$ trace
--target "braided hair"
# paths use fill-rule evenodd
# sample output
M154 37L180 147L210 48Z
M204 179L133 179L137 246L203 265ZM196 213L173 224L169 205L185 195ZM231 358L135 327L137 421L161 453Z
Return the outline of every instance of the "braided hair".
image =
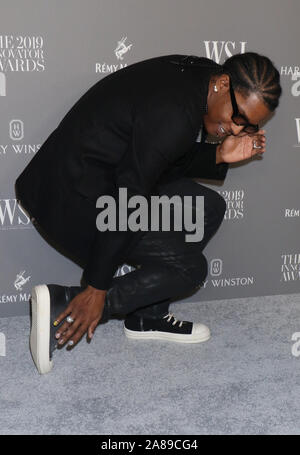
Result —
M244 53L236 54L226 60L222 67L224 73L229 75L231 79L233 88L247 97L252 93L256 93L265 104L270 111L274 111L278 105L282 90L280 83L280 74L268 57L252 52L248 52Z

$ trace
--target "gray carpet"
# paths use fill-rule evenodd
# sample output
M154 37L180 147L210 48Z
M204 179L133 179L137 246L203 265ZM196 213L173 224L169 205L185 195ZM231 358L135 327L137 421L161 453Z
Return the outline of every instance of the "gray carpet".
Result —
M53 370L46 376L39 375L33 364L28 346L30 317L16 317L0 319L0 331L6 335L6 356L0 356L1 374L1 397L0 434L141 434L148 435L169 434L299 434L300 400L300 358L292 355L292 334L300 331L300 294L289 295L192 303L173 303L170 308L178 318L203 322L211 328L212 338L207 342L191 345L157 341L138 341L128 340L123 333L123 320L112 320L98 328L90 345L83 339L73 351L55 351Z

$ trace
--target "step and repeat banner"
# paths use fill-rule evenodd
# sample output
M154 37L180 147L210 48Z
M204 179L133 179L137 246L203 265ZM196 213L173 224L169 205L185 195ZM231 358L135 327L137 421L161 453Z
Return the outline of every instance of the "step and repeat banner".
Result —
M198 180L203 184L219 192L227 201L227 209L223 223L204 251L210 269L203 286L188 299L193 301L295 293L300 291L299 271L300 263L299 227L300 213L300 69L299 30L300 4L299 0L254 0L250 2L242 0L150 0L47 0L2 0L0 22L0 94L1 112L0 135L0 235L1 261L0 288L0 317L28 314L31 288L39 283L55 283L65 285L79 285L83 270L47 243L35 229L26 213L16 201L14 181L75 102L97 81L126 66L151 57L177 53L204 56L221 63L235 53L254 51L269 57L280 72L283 92L277 112L266 125L267 150L263 157L230 165L225 182ZM120 267L116 274L131 273L126 263Z

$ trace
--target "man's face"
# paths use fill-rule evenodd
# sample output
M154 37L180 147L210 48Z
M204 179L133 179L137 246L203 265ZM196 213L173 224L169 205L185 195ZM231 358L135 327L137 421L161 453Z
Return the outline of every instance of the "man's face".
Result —
M225 74L218 76L213 76L210 82L207 100L208 108L208 112L204 115L203 120L205 128L210 135L220 137L224 137L231 134L238 134L243 131L244 127L236 125L231 118L233 113L233 108L230 93L229 76ZM250 124L256 125L260 125L266 121L272 113L261 100L256 93L252 92L247 97L243 96L239 91L234 91L234 94L239 112ZM217 91L213 90L215 86Z

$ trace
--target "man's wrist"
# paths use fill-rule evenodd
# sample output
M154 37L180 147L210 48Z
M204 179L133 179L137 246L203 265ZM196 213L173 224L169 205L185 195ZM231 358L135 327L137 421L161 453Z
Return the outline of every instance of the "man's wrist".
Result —
M221 144L219 144L218 146L217 144L216 153L216 164L222 163L223 161L221 153Z
M108 290L102 290L94 287L90 285L88 285L86 289L87 290L93 293L97 294L101 294L106 295L107 291Z

